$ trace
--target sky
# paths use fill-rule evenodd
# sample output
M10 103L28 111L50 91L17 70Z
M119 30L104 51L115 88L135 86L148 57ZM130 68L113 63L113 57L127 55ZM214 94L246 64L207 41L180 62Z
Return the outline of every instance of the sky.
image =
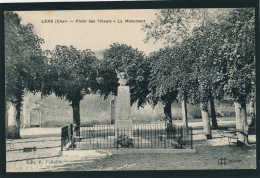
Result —
M56 45L72 45L79 50L90 49L95 52L96 51L108 49L110 45L116 42L126 44L138 49L148 55L151 52L159 50L162 46L162 42L153 43L153 41L147 43L143 43L146 35L145 32L141 30L143 23L125 23L125 20L145 20L145 23L149 23L156 19L155 13L159 10L146 9L144 10L92 10L60 11L16 11L22 19L22 23L32 23L36 34L46 42L42 46L43 50L53 50ZM98 23L98 20L111 20L113 23ZM63 21L68 21L65 23L54 23L58 20ZM95 20L95 23L89 23L89 20ZM83 23L79 23L79 20L83 20ZM124 23L119 23L120 20ZM50 23L52 19L52 23Z

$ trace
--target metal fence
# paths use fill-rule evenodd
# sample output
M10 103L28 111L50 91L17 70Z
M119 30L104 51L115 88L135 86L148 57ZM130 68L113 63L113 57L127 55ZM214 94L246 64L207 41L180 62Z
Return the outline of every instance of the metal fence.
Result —
M131 148L134 149L168 149L173 148L177 149L184 148L193 148L193 139L192 128L185 129L180 126L173 126L169 128L166 128L165 124L136 124L130 127L115 127L115 125L90 125L86 127L80 127L80 134L73 134L73 130L76 128L71 129L72 133L70 134L72 135L71 140L66 138L71 136L63 137L64 141L66 141L62 143L71 143L68 149L127 149Z

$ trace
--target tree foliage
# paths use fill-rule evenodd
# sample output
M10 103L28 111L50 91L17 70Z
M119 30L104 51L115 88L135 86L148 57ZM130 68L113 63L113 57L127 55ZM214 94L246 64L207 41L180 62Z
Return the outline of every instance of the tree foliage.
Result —
M193 86L190 78L191 76L187 74L190 70L187 63L183 62L185 61L184 54L181 48L175 46L171 48L167 47L151 54L148 59L150 63L151 69L150 80L149 84L150 92L148 96L150 105L154 106L159 102L157 101L162 101L164 105L164 112L168 123L171 124L172 122L171 106L174 101L178 100L178 95L184 95L184 93L188 93L187 90L190 90L189 86Z
M227 78L226 82L224 86L224 90L226 94L236 101L245 101L248 96L255 91L255 72L256 68L255 59L255 16L253 8L245 8L243 9L235 9L229 13L224 23L222 23L222 31L224 35L225 42L220 51L223 57L224 62L225 60L224 66L227 70L226 71Z
M50 90L54 92L57 96L61 98L69 101L78 100L82 100L85 94L89 94L91 90L96 83L96 73L93 68L93 64L96 60L95 54L88 49L81 51L78 50L72 46L65 46L57 45L55 49L51 53L51 59L49 59L49 66L48 73L52 78L47 84L51 82L51 86Z
M223 66L221 65L221 61L217 64L219 57L218 52L223 43L223 38L221 33L217 24L214 23L210 24L205 25L207 26L202 26L193 30L193 35L190 39L190 43L189 44L192 49L190 56L190 60L193 60L192 69L192 74L197 80L199 84L198 93L197 98L198 102L206 102L213 98L221 98L224 94L222 89L223 85L219 80L223 78Z
M175 66L175 62L173 57L172 59L171 57L174 53L173 54L169 47L164 49L161 49L158 51L150 54L149 59L151 70L149 86L150 90L149 99L149 103L153 105L154 107L160 100L166 103L166 102L173 103L176 99L177 95L176 93L177 87L177 83L175 83L173 79L170 77L172 73Z
M190 36L190 34L192 30L192 26L196 26L200 21L200 17L199 10L197 9L164 9L156 13L156 19L155 21L150 23L151 24L145 24L142 29L146 32L146 35L145 42L147 42L151 39L154 39L155 41L162 40L164 41L164 44L174 44L179 43L184 39L185 39Z
M159 79L154 83L162 82L169 87L160 87L160 90L168 90L172 87L176 89L192 103L196 104L200 102L200 100L206 100L212 96L214 90L214 96L223 96L223 92L217 83L213 88L213 84L217 80L213 74L215 69L213 63L217 55L218 49L221 44L222 40L220 31L215 19L210 15L214 14L208 9L163 9L157 15L157 19L149 25L145 24L144 30L148 31L146 41L152 38L156 40L161 39L165 40L172 47L167 49L168 52L164 51L159 53L164 56L165 60L171 61L173 64L168 67L169 62L164 62L160 63L161 59L153 66L165 72L158 71L153 73L157 75L164 75L164 79L158 76L154 77ZM212 15L218 19L222 18L221 13L215 9L216 14ZM201 90L199 90L199 83Z
M115 43L111 45L109 49L105 50L104 55L104 59L98 64L99 66L98 73L104 78L99 87L102 95L107 96L112 92L112 94L117 95L118 80L116 70L123 71L127 72L128 81L127 85L130 86L131 100L131 104L137 102L139 107L144 105L146 101L146 95L148 94L148 90L147 85L148 87L149 65L145 59L145 55L137 49L132 48L132 47L125 44Z
M96 72L94 69L94 65L97 59L92 51L88 49L82 51L78 50L72 46L66 47L68 46L57 45L55 49L56 50L45 52L50 55L47 61L49 66L46 76L49 80L45 80L43 94L54 92L56 96L69 101L71 104L73 111L73 123L77 125L76 130L77 135L79 135L80 117L80 102L86 94L90 94L91 90L93 90L97 84L96 79Z
M44 60L40 46L43 42L43 40L33 33L33 24L28 24L24 25L20 23L22 19L15 13L11 12L6 12L5 15L5 66L6 71L5 76L6 96L6 100L11 102L15 104L20 103L23 95L26 90L34 92L36 91L40 91L42 87L42 74L44 66Z
M227 15L229 11L228 9L195 9L197 8L191 9L181 9L175 8L177 9L165 9L159 10L156 14L156 19L152 22L148 24L144 24L142 30L146 33L146 37L143 41L147 42L151 40L155 40L155 42L162 40L166 46L167 45L172 46L180 43L184 40L192 36L193 29L204 25L209 22L216 23L220 19Z

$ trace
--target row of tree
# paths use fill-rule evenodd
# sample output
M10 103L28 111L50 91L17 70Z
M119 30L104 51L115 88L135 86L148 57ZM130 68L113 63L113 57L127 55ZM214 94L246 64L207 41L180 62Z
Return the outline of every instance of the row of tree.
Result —
M238 134L239 141L243 143L247 143L246 135L248 131L246 108L246 103L251 100L251 102L255 102L255 72L256 68L255 63L255 16L253 8L244 8L240 9L221 9L216 10L204 9L193 9L189 10L177 9L171 9L161 10L157 16L157 20L150 24L146 24L143 29L147 32L147 40L153 39L158 40L164 40L169 47L153 53L150 61L152 69L150 88L154 88L152 97L162 98L162 96L171 94L172 97L166 97L166 105L176 99L176 91L181 98L183 109L183 123L187 128L187 114L186 103L187 101L193 104L199 104L201 109L204 131L208 139L212 137L208 110L208 102L210 102L211 108L213 127L217 127L214 105L214 99L222 99L227 96L234 101L236 116L236 128L246 134ZM253 126L255 121L254 113L252 112Z
M109 94L117 95L118 80L115 69L126 69L129 79L128 83L131 93L131 103L137 102L139 108L148 103L154 106L161 100L164 104L164 110L169 127L172 122L171 107L173 102L179 99L182 103L183 119L183 124L187 129L188 123L186 103L188 102L194 105L200 105L205 134L208 138L212 138L208 107L210 101L213 128L218 128L215 115L214 99L220 99L228 95L235 103L237 128L247 134L248 128L246 117L246 102L250 99L254 99L255 86L254 15L253 9L235 9L211 11L207 10L195 10L167 9L159 11L155 22L144 25L143 29L147 34L146 42L152 38L165 41L166 47L152 53L147 58L142 52L127 45L115 43L111 45L109 49L105 50L103 60L98 60L92 50L78 50L72 46L63 46L57 45L54 51L41 51L40 44L44 41L33 33L33 28L32 24L22 25L19 16L12 12L5 12L5 46L6 68L6 104L9 118L15 118L15 122L9 124L8 137L13 138L19 137L20 113L24 93L29 92L41 92L43 97L53 93L60 98L70 101L73 109L73 122L80 127L79 104L85 95L99 90L105 99ZM241 134L239 141L246 143L246 138Z
M207 138L212 138L211 129L218 128L214 103L214 99L220 100L227 97L234 101L236 116L236 128L245 134L238 134L240 142L244 143L248 142L246 135L248 132L248 128L246 108L246 103L250 101L252 108L251 115L252 121L251 123L253 127L255 123L254 103L255 101L255 72L256 68L255 63L255 16L253 8L244 8L240 9L219 9L215 10L207 9L168 9L162 10L157 14L157 19L150 24L145 24L143 29L147 34L146 42L152 39L164 41L166 47L152 53L145 58L143 54L129 46L117 44L113 44L110 49L106 50L104 54L104 60L100 61L99 68L105 80L100 84L105 87L102 93L106 95L111 92L116 95L116 83L117 79L114 70L119 67L126 68L130 76L129 84L131 91L131 103L138 101L138 107L142 106L148 102L154 106L161 100L164 104L164 112L169 126L172 126L172 120L171 107L174 101L180 100L182 104L183 126L187 129L188 123L186 103L188 102L194 105L200 105L204 131ZM210 124L209 111L211 111L212 121L212 128ZM111 89L106 87L111 85Z

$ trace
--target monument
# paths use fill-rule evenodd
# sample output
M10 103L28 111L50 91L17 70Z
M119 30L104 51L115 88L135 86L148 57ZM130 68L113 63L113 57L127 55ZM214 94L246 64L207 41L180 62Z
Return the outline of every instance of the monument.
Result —
M126 85L128 81L127 71L120 71L116 70L117 74L117 78L119 78L118 84L119 82L120 86L118 88L117 96L115 100L115 127L116 133L115 131L115 136L119 136L123 134L127 136L129 137L127 138L132 138L133 136L132 128L133 124L133 121L131 115L130 93L130 87Z

